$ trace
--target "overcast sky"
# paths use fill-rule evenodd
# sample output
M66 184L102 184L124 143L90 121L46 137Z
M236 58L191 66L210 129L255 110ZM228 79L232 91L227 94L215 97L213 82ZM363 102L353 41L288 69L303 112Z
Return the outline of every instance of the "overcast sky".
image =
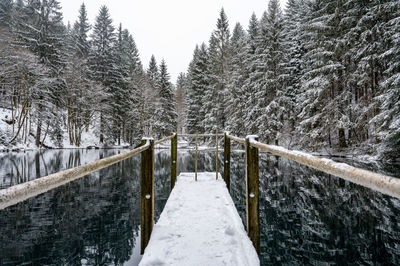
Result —
M92 26L99 11L100 6L105 5L109 8L110 14L116 28L121 22L123 27L128 29L133 36L139 50L143 65L147 69L151 55L154 54L158 63L164 58L168 67L172 82L175 83L179 72L185 72L191 59L195 45L204 42L208 42L211 32L215 29L220 10L223 6L228 17L231 30L238 21L246 29L251 15L254 11L258 18L268 6L268 0L171 0L59 0L63 9L64 21L72 24L76 21L80 5L84 2L87 8L89 20ZM286 0L281 0L281 5L285 6Z

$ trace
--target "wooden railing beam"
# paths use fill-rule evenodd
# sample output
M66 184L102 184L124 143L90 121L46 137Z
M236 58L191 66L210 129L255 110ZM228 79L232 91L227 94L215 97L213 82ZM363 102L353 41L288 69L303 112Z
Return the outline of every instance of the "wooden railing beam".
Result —
M60 186L96 171L98 171L135 155L148 149L149 145L144 145L133 150L88 163L84 165L69 169L46 176L42 177L20 184L10 187L6 189L0 190L0 210L10 206L14 205L27 199L38 195Z
M245 139L234 136L227 134L227 137L232 140L236 141L242 144L245 144Z

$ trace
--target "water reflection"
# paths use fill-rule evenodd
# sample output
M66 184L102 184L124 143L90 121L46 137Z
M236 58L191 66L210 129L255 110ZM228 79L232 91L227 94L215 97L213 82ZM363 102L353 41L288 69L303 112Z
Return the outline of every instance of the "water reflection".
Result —
M139 235L140 217L140 155L134 157L41 195L0 211L0 265L17 265L25 263L36 265L62 264L75 265L120 265L134 257L138 261L139 249L134 247L140 244ZM30 173L38 168L42 175L81 164L88 161L110 156L120 152L115 150L67 151L49 151L45 153L47 161L32 168L35 164L39 153L34 152L22 155L10 154L9 160L2 158L8 164L2 164L2 173L6 173L7 177L2 179L24 181L24 179L14 177L23 172ZM169 193L169 156L167 152L156 153L155 160L156 198L155 211L157 220L163 208ZM17 162L26 161L26 165L31 165L30 169L15 167L11 161ZM13 170L6 169L11 164Z
M261 265L290 264L400 264L400 201L283 159L263 154L260 158L260 169L261 199L260 204L261 226ZM140 155L134 157L19 204L0 211L0 265L41 264L96 265L135 264L139 261L140 191ZM0 158L0 179L2 188L121 152L117 150L63 150L59 151L30 152L25 154L11 153ZM169 195L170 187L170 168L169 151L157 151L155 157L155 219L159 217ZM231 195L241 216L245 222L245 202L244 153L233 153L231 165ZM194 152L179 151L178 172L194 171ZM198 171L215 171L215 153L199 153ZM400 173L398 166L386 165L380 169L393 176ZM222 153L219 157L220 168L222 172Z
M91 162L103 157L110 152L107 150L94 150L73 149L69 150L52 150L34 151L20 152L0 153L0 189L2 189L25 182L63 170Z
M287 160L263 154L260 158L260 206L261 228L261 258L262 265L288 264L292 265L305 264L371 264L400 265L400 201L329 175L320 172ZM231 191L233 198L242 217L244 219L245 200L242 196L245 192L244 169L240 166L244 165L244 154L233 157L231 177L233 185ZM385 168L393 170L390 174L399 176L398 165Z

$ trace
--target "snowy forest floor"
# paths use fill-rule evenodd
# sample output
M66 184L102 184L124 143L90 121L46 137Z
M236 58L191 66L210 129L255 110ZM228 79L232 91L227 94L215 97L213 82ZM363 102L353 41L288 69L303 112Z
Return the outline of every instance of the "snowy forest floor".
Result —
M13 130L13 126L14 125L10 124L12 113L11 115L11 110L5 109L0 108L0 151L14 151L33 150L38 149L35 144L35 140L34 136L30 135L25 141L21 137L17 137L11 144L10 141L14 136L16 129ZM62 146L58 145L48 137L47 137L43 143L45 147L58 148L68 148L66 149L75 148L94 148L92 147L104 148L104 145L99 143L99 137L94 133L94 129L89 126L89 130L82 133L81 145L79 147L70 144L69 139L68 133L65 128L63 132ZM122 143L119 145L115 144L106 148L124 148L130 145L127 143ZM36 128L36 125L31 125L31 129Z

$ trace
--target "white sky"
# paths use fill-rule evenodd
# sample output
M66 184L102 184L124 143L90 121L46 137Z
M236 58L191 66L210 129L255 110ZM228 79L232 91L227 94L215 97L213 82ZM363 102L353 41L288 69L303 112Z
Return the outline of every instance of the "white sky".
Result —
M121 22L123 28L127 28L133 36L138 48L143 65L147 68L151 55L154 54L159 64L163 57L166 61L172 82L175 83L179 72L185 72L192 57L195 45L204 42L208 42L211 33L216 27L216 23L221 7L224 7L232 31L236 22L240 22L245 29L247 29L249 18L254 11L259 19L262 13L267 9L268 0L161 0L59 0L63 9L64 21L73 24L77 18L80 5L84 2L86 6L90 23L93 25L101 5L105 5L109 8L110 14L116 28ZM281 8L285 6L286 0L281 0Z

